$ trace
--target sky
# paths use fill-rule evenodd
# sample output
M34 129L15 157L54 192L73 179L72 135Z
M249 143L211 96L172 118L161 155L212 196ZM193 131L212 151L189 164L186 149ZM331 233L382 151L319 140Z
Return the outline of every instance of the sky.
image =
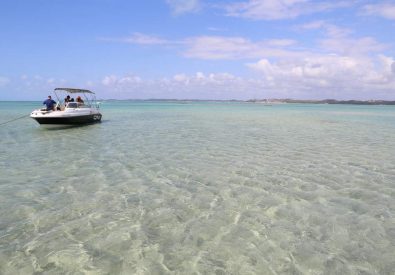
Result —
M275 98L314 99L376 99L395 100L395 1L337 0L155 0L0 0L0 100L42 100L56 87L86 88L95 91L99 99L252 99Z

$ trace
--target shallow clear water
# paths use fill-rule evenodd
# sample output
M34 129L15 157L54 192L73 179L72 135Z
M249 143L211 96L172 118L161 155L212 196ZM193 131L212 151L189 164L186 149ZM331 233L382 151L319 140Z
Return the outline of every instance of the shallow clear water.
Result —
M258 104L199 102L103 102L103 122L95 125L59 130L44 130L28 117L0 126L0 274L214 274L394 274L395 263L395 108L390 106L294 105L290 104L267 106ZM31 102L0 102L0 123L28 113L40 104Z

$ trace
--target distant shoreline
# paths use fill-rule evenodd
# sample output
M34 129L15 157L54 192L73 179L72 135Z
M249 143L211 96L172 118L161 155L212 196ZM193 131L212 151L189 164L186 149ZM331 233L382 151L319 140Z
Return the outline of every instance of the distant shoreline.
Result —
M231 99L227 100L215 99L155 99L98 99L97 102L103 102L120 101L118 102L126 101L149 102L177 102L181 103L196 102L227 102L244 103L263 104L267 105L278 104L331 104L354 105L395 105L395 101L383 100L337 100L333 99L315 100L293 99L257 99L241 100ZM0 100L0 102L41 102L41 100Z
M231 102L250 103L269 104L267 105L280 103L299 104L340 104L347 105L345 104L352 105L395 105L395 101L381 100L341 100L329 99L319 100L281 99L260 99L238 100L235 99L231 100L218 100L212 99L214 100L198 99L126 99L122 100L118 99L102 99L98 101L127 101L131 100L136 101L148 101L171 102Z
M247 100L247 102L260 103L288 103L321 104L339 104L360 105L395 105L395 101L379 100L337 100L333 99L315 100L308 100L286 99L267 99L257 100L253 99L251 100Z

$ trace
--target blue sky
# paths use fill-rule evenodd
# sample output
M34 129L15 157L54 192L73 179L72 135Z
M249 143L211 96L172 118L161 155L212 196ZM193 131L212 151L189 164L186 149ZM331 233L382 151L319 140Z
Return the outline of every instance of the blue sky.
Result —
M119 0L1 0L0 5L0 100L33 100L45 98L48 93L56 87L75 87L91 89L97 93L99 98L132 99L156 98L207 99L292 98L307 99L380 99L395 100L395 1L380 1L350 0L346 1L306 0L240 0L230 1L194 0L149 0L141 1Z

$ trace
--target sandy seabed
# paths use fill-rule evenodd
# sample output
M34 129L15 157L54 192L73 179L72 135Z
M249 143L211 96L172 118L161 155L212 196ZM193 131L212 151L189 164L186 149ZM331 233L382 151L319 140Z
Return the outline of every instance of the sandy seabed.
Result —
M20 120L0 127L0 274L392 274L395 269L395 123L395 108L391 106L278 105L268 106L239 103L125 102L103 102L103 122L99 124L59 130L42 130L32 119ZM0 117L6 120L33 109L33 105L16 103L0 103Z

